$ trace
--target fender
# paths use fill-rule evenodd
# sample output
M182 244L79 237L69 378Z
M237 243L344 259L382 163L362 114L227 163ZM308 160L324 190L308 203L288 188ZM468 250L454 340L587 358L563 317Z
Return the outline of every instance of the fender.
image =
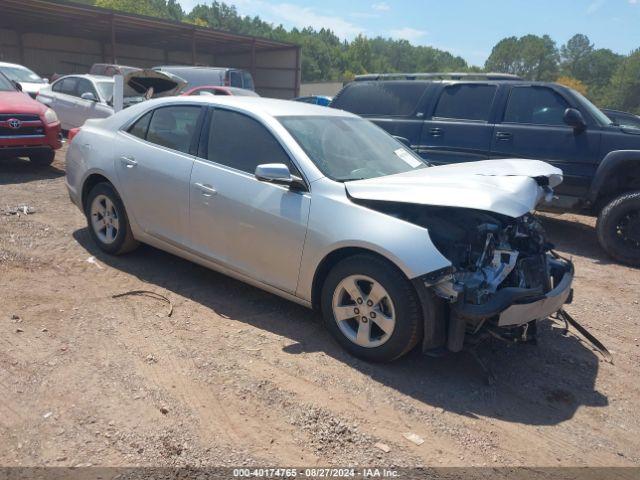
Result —
M588 193L587 199L591 205L595 204L602 190L606 188L606 183L615 172L631 164L640 166L640 150L618 150L608 153L599 165Z

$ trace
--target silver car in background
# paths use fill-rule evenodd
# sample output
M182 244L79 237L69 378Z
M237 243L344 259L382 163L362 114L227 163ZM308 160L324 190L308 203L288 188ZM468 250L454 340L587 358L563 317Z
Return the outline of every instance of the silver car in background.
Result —
M110 254L122 254L145 242L322 312L327 328L351 354L373 361L391 361L421 343L423 351L461 349L465 341L492 334L511 340L527 340L535 333L535 322L559 310L570 297L573 269L571 263L553 254L532 211L562 179L561 171L541 161L499 160L433 167L375 125L350 113L301 103L250 97L195 97L157 99L130 107L104 120L89 120L71 142L67 155L67 186L72 200L86 215L90 234L101 249Z

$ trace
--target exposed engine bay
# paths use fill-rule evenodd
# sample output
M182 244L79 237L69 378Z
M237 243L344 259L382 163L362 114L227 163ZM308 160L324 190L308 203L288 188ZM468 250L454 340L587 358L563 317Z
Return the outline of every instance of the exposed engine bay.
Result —
M539 221L530 212L516 219L505 215L473 209L410 204L369 200L357 202L371 208L426 228L434 245L452 264L452 268L423 280L434 292L448 303L447 347L451 350L461 350L464 338L483 333L489 333L511 340L529 341L535 334L535 321L554 313L570 298L573 269L571 263L555 255Z

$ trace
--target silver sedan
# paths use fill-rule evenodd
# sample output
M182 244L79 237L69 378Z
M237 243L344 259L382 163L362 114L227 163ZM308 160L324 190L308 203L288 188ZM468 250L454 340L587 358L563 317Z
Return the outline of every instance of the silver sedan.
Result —
M306 306L319 309L331 334L351 353L367 360L388 361L399 357L420 343L423 350L460 350L466 341L491 334L510 340L528 340L535 332L535 322L559 310L569 297L574 270L570 263L553 255L534 216L530 213L562 179L562 172L544 162L508 159L435 167L370 122L346 112L294 102L244 97L177 97L144 102L102 120L89 120L71 141L67 156L67 186L72 200L86 215L90 233L100 248L110 254L123 254L144 242L239 279Z

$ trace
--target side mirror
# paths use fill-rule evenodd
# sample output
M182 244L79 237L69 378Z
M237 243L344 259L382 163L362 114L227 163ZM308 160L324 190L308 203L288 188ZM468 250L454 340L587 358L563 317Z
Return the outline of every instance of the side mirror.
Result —
M567 108L564 113L563 119L566 124L572 127L577 131L583 131L586 127L586 123L580 111L576 109L572 108Z
M279 185L285 185L294 190L306 190L306 186L301 178L298 177L291 174L289 168L284 164L277 163L273 164L262 164L257 166L255 172L255 176L258 180Z
M97 102L98 100L95 95L91 92L86 92L81 95L81 99L90 101Z
M12 82L14 86L18 91L22 92L23 90L22 85L18 82L14 80L12 80Z

